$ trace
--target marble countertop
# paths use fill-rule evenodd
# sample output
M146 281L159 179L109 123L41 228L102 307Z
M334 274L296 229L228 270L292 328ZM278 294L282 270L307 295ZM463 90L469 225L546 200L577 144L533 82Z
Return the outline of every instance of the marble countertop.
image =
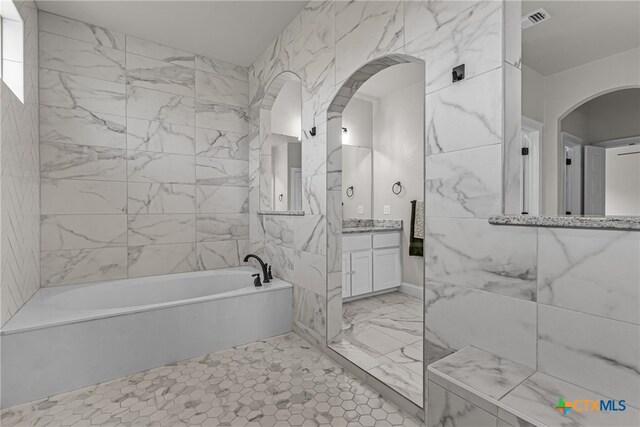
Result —
M640 217L633 217L611 216L607 217L587 216L543 216L521 215L497 215L489 218L489 223L497 225L533 226L542 227L571 228L604 229L635 231L640 231Z
M512 425L545 427L558 426L617 426L622 427L640 424L640 411L628 405L625 412L585 412L569 411L566 415L554 408L559 396L569 402L577 399L608 400L608 398L559 379L471 346L468 346L428 366L428 380L440 385Z
M351 218L349 219L344 219L342 225L342 234L349 234L360 233L381 232L398 231L403 229L402 220L384 220L362 219L355 219Z
M291 211L258 211L258 215L271 215L290 216L304 216L304 211L298 211L295 210Z

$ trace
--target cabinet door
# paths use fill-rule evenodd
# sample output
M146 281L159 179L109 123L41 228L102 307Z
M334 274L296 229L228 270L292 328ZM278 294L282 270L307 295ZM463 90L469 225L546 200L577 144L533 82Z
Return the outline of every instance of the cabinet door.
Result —
M393 248L389 249L373 250L373 261L374 279L373 290L377 291L400 286L401 282L400 248Z
M364 251L362 252L355 252L351 253L351 295L354 296L368 293L373 291L372 272L373 274L372 265L372 251Z
M342 256L342 298L351 297L351 270L350 253L343 253Z

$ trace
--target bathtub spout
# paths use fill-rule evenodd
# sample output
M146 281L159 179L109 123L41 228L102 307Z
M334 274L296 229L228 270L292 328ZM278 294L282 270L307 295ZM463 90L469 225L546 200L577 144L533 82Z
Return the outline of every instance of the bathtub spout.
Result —
M259 262L263 272L263 283L268 283L270 282L267 269L267 265L263 262L261 258L254 254L249 254L245 256L244 261L244 262L248 262L249 258L253 258L255 259Z

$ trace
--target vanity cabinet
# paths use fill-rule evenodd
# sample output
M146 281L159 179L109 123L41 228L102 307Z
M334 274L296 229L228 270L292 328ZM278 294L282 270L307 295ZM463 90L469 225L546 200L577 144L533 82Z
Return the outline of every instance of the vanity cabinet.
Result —
M384 232L380 233L360 233L343 236L342 271L342 294L343 298L359 296L400 286L402 278L401 269L401 237L400 232Z

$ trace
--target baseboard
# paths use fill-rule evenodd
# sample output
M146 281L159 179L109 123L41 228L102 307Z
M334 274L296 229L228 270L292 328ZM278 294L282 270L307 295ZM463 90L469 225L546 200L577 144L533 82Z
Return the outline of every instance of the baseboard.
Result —
M411 296L422 299L423 297L423 287L419 286L405 282L402 282L400 287L398 288L399 292L404 293Z

